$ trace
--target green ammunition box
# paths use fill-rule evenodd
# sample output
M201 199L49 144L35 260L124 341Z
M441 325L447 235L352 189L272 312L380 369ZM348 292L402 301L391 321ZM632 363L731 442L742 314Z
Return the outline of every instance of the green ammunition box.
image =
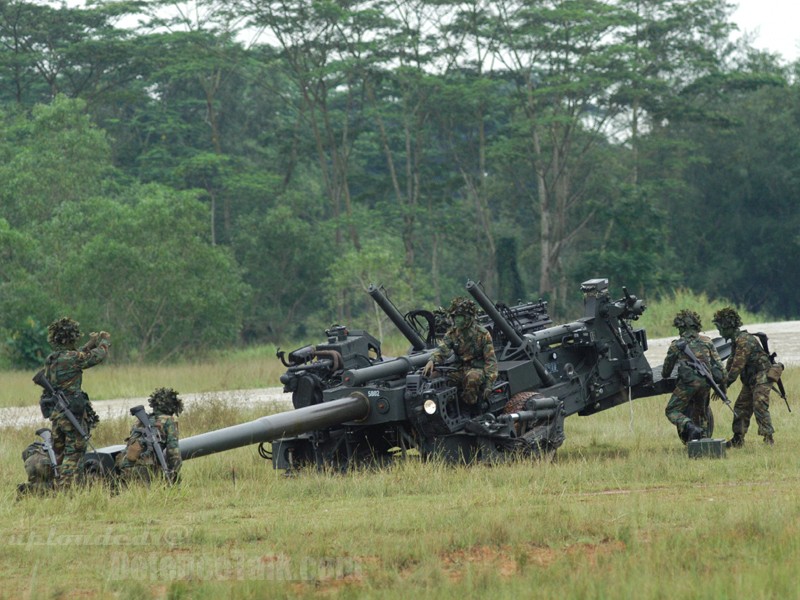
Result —
M705 457L716 458L723 458L726 454L726 439L703 438L703 439L690 441L687 445L688 449L688 456L691 458L701 458Z

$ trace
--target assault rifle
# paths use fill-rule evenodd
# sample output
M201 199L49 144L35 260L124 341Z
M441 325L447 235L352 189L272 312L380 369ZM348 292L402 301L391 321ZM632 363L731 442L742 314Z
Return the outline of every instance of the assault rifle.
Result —
M63 412L65 416L78 434L84 439L93 451L96 451L90 441L90 435L70 409L69 404L63 392L54 388L44 374L43 368L33 377L33 382L47 391L55 400L55 408Z
M58 467L57 458L53 447L51 430L47 428L41 428L36 431L36 435L40 436L43 441L42 447L48 455L53 471L54 477L58 479Z
M143 405L138 405L130 408L130 414L138 419L142 427L145 438L145 442L152 447L167 481L171 483L174 480L173 473L168 466L160 443L161 441L159 433L152 428L148 415Z
M769 358L770 364L775 365L776 363L776 352L770 353L768 343L768 337L764 332L759 332L755 334ZM778 389L776 390L785 401L788 411L791 412L791 411L786 394L784 385L781 378L779 377L776 382Z
M727 407L735 414L732 406L724 391L720 387L717 383L706 365L700 360L697 357L691 349L686 340L681 339L677 343L678 348L684 352L688 356L690 360L689 364L695 371L705 379Z

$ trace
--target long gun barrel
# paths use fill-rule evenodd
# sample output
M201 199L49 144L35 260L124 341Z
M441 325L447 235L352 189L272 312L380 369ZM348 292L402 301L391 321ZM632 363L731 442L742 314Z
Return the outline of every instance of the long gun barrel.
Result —
M425 340L407 323L400 312L377 286L371 284L368 289L369 294L382 309L394 324L412 345L414 351L420 351L426 348Z
M342 376L342 384L349 386L357 386L369 381L407 374L414 369L424 366L430 359L432 352L427 352L419 354L404 356L368 367L357 369L351 369L344 372Z
M484 311L492 320L495 326L499 328L514 347L522 347L525 343L525 338L517 332L508 320L503 316L476 282L469 280L466 285L467 290L481 307ZM555 380L552 376L545 368L535 355L531 355L530 359L539 378L545 387L550 387L556 384Z
M503 332L506 337L513 345L518 347L524 345L524 339L501 314L476 282L469 280L466 285L467 290L499 329Z
M196 458L253 444L273 441L283 437L297 435L351 421L363 420L369 413L369 400L361 395L354 395L335 400L263 417L253 421L201 434L180 440L179 445L182 459Z

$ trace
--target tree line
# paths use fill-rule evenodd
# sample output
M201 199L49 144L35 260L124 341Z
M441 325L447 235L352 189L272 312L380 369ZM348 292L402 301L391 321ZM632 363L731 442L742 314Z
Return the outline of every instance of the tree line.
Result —
M114 331L118 352L131 359L161 359L228 345L315 337L332 322L382 326L365 287L383 283L400 309L447 304L468 278L480 280L497 300L547 298L555 315L573 316L581 280L600 276L649 298L683 287L779 317L800 315L797 271L786 264L800 249L800 109L799 66L732 39L731 5L722 0L237 0L225 2L107 2L74 7L11 0L0 2L0 319L14 363L41 354L45 324L63 313Z

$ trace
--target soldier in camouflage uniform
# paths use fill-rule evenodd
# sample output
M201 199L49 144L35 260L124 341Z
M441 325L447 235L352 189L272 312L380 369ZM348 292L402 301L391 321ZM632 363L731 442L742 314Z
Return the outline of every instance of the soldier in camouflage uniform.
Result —
M87 431L97 423L97 417L86 394L81 388L83 370L93 367L106 359L110 345L110 334L104 331L90 334L90 340L83 346L75 348L81 335L78 323L70 318L64 317L50 324L48 328L48 340L54 351L46 358L44 375L54 388L63 392L71 410L75 417ZM56 454L63 457L59 471L57 487L66 488L73 484L78 471L78 465L86 451L86 441L76 432L63 411L55 409L48 415L52 423L53 444ZM46 391L41 402L45 414L47 405Z
M442 364L452 351L455 357L455 371L448 373L448 377L459 389L463 401L470 405L474 405L487 396L498 374L497 362L491 336L487 330L476 322L477 306L471 300L459 297L453 300L448 310L448 314L454 323L447 331L442 341L432 354L429 362L425 366L422 373L426 376L432 376L435 364Z
M741 330L742 321L736 310L731 307L726 307L716 312L713 320L722 336L732 341L732 351L726 365L728 386L741 377L742 388L734 405L733 436L728 443L728 447L741 447L744 443L744 438L748 430L751 418L755 414L759 434L769 446L774 444L773 436L774 432L769 411L769 398L771 384L767 377L770 366L769 357L757 338L745 330Z
M29 445L22 453L22 458L24 462L24 467L28 478L28 482L18 486L18 496L21 497L27 494L45 494L53 491L55 484L55 474L51 460L45 448L44 443L37 441Z
M685 343L699 360L705 364L717 383L724 387L723 365L714 345L708 337L700 335L701 319L696 312L685 309L678 312L673 322L674 326L678 329L680 337L671 343L662 370L662 378L670 377L675 365L678 365L676 386L665 410L666 418L677 427L679 435L684 442L703 438L707 433L686 414L691 401L702 407L707 407L710 391L710 383L690 366L690 360L682 347Z
M148 403L153 410L148 415L151 428L156 435L167 463L169 474L164 473L156 453L146 438L145 431L138 421L131 431L130 435L126 440L126 449L118 458L118 467L124 481L135 480L150 483L154 478L168 476L168 483L176 483L182 463L179 445L178 415L183 411L183 404L176 391L170 388L158 388L149 396Z

